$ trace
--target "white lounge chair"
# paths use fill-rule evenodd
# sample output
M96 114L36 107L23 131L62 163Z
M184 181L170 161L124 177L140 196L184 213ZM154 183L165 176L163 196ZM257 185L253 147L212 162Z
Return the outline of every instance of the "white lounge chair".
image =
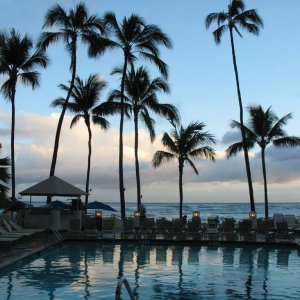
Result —
M300 229L300 224L298 223L296 218L295 215L284 215L284 222L285 220L288 224L288 228L291 229Z
M13 229L12 228L5 219L4 221L3 219L3 224L6 230L10 233L19 234L21 236L28 236L33 234L34 233L19 231L17 231Z
M24 228L18 224L11 220L6 221L9 223L9 224L15 231L20 232L36 233L44 231L44 229L28 228Z
M9 238L17 238L24 237L24 234L16 232L9 232L2 227L0 227L0 236L4 238L4 237Z

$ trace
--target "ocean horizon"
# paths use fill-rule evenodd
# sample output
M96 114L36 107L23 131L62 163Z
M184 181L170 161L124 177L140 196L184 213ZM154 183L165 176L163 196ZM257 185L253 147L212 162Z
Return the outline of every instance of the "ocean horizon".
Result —
M201 219L205 222L208 216L214 215L218 215L221 220L229 216L233 217L237 220L247 218L250 210L250 204L245 202L241 203L236 203L232 202L224 203L217 202L201 203L189 202L191 203L183 203L183 215L186 215L188 219L191 218L193 211L200 211ZM170 219L179 217L179 202L168 202L164 203L148 202L143 202L146 209L147 215L149 217L164 217ZM296 216L300 216L300 202L271 202L269 205L269 217L272 217L274 213L292 214ZM137 210L137 206L135 202L128 202L125 204L126 210L126 216L132 216L135 210ZM256 207L257 217L264 217L264 203L260 202L255 204ZM115 214L120 216L120 202L104 202L116 210ZM34 207L45 206L46 204L46 200L39 200L31 202ZM112 211L103 211L103 215L107 216L111 215ZM28 199L22 199L22 201L29 204L30 200ZM70 200L62 200L63 202L70 203Z

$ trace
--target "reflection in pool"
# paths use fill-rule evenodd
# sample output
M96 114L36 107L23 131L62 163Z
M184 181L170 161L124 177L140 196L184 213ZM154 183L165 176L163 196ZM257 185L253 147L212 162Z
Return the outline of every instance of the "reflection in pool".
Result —
M1 299L34 299L114 299L118 276L124 274L128 280L136 299L300 299L300 258L297 250L285 248L260 248L248 246L237 248L232 247L176 246L157 245L119 244L80 243L70 242L45 253L41 257L0 273L0 291ZM122 288L122 299L128 299L125 288Z

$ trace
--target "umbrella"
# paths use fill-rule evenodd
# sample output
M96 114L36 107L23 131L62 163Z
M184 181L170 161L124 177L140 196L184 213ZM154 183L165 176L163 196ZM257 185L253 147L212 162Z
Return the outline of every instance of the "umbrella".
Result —
M16 210L29 208L30 206L30 205L22 201L18 200L14 200L14 202L13 200L9 209L12 210Z
M90 202L84 207L87 209L95 209L111 211L116 211L115 209L108 205L98 201L92 201L94 202Z
M71 207L67 204L61 201L57 200L54 200L56 201L52 201L50 204L50 207L55 209L60 208L67 208Z

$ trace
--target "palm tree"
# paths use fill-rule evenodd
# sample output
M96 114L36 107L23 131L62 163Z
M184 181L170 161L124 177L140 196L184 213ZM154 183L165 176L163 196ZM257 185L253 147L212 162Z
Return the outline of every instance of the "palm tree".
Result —
M10 178L8 171L8 168L10 164L9 158L7 157L3 157L5 158L0 158L0 203L2 203L4 204L8 202L7 200L7 196L6 195L9 189L6 185L8 182Z
M107 31L113 33L113 39L105 39L100 43L98 45L98 51L95 46L93 55L97 56L103 52L103 45L112 48L122 49L124 59L122 68L121 87L121 110L119 136L119 186L120 196L121 216L123 220L125 217L125 191L123 173L123 140L124 106L124 87L128 64L132 65L136 61L138 56L155 64L158 68L162 75L167 76L167 65L161 60L158 46L161 45L171 49L171 44L170 40L166 34L164 34L158 26L151 24L146 24L145 22L140 16L132 14L129 18L124 17L121 23L119 24L114 13L110 12L105 14L104 21Z
M0 54L0 74L5 75L6 79L1 88L1 91L4 95L11 103L12 109L11 132L11 161L12 199L15 199L15 153L14 149L15 129L15 102L17 81L25 85L29 85L34 89L39 86L40 74L36 70L37 67L41 67L46 68L49 60L43 50L38 50L33 53L33 43L31 39L28 35L21 37L19 33L14 30L16 29L11 29L8 35L6 32L1 33Z
M109 122L103 117L105 116L114 113L115 110L111 109L112 106L108 103L104 103L98 104L100 95L106 84L104 81L100 80L96 74L90 75L86 82L82 81L78 76L75 79L74 86L71 93L71 99L72 101L67 104L66 108L75 114L72 120L70 126L71 129L76 125L81 118L83 119L87 127L88 131L88 161L86 181L86 189L85 206L88 202L89 185L90 175L91 159L92 149L91 142L92 138L91 123L98 125L100 125L102 129L107 130L109 127ZM66 100L62 98L58 99L53 101L52 104L54 107L59 106L64 107ZM62 89L67 91L68 87L64 85L61 85Z
M155 123L154 119L150 116L149 110L153 111L153 112L166 118L177 122L179 119L176 107L170 104L162 104L158 102L157 93L162 92L169 93L169 87L166 81L162 78L156 78L151 80L147 71L144 67L139 67L136 72L133 67L130 72L127 73L125 80L125 92L124 100L127 105L127 108L132 112L134 121L135 137L135 165L136 171L137 193L137 208L141 203L142 194L141 196L140 178L138 153L139 141L139 120L141 120L147 128L150 134L150 139L152 143L156 136L154 127ZM120 101L121 97L121 91L115 89L110 95L108 101Z
M250 106L248 109L250 118L248 127L244 126L244 129L246 137L246 144L248 149L252 148L257 144L261 149L262 169L263 173L264 185L265 209L265 218L268 219L268 203L267 180L266 175L265 152L267 146L272 143L276 147L293 147L300 146L300 137L292 136L287 136L287 135L283 128L287 123L288 120L292 118L292 114L290 113L279 119L269 107L265 112L260 105L258 106ZM228 157L235 155L243 149L243 142L241 141L232 145L226 150ZM232 121L231 127L241 129L241 124L236 121Z
M155 168L161 166L162 163L177 159L179 166L179 190L180 200L179 215L182 219L183 192L182 181L184 165L187 161L198 176L198 171L192 160L199 158L203 158L213 160L214 162L215 150L208 145L210 144L215 144L215 140L213 136L207 132L203 131L205 124L201 122L192 122L185 128L181 125L177 125L171 122L174 128L169 135L168 133L163 133L162 142L169 152L165 151L158 151L155 153L152 161Z
M65 104L62 108L57 127L50 171L50 176L54 176L56 166L58 150L59 146L60 134L65 113L67 104L68 104L74 84L76 74L77 58L77 50L78 38L89 47L88 51L89 55L95 41L99 38L97 31L103 32L103 27L99 18L94 15L89 16L85 4L80 3L73 9L67 11L58 4L49 9L45 17L43 28L51 28L54 26L58 26L58 31L48 32L43 32L39 39L38 45L43 49L47 49L50 44L61 40L65 42L67 51L71 58L70 68L72 73L71 78L70 85L68 89ZM103 54L104 49L101 53Z
M250 33L257 35L259 34L260 27L263 27L263 22L261 18L258 14L255 9L245 10L245 3L241 0L233 0L229 2L229 3L227 12L211 13L206 18L206 28L208 28L213 22L217 22L218 27L213 33L215 41L217 45L221 43L221 39L225 31L229 29L230 36L232 55L233 62L236 82L239 106L240 122L243 126L243 107L237 66L235 50L234 39L234 32L236 32L241 38L242 36L238 27L243 29ZM244 143L243 147L245 160L247 177L249 189L251 211L255 211L255 206L252 183L250 166L248 153L247 148L245 142L246 136L242 125L241 130L242 139Z

